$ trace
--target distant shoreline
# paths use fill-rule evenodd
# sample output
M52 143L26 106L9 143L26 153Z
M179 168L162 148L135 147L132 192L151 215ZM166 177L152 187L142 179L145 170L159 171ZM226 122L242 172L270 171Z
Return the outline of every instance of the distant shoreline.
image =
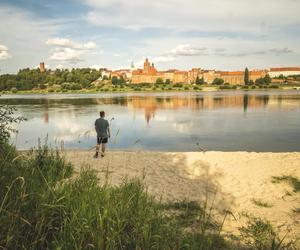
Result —
M280 86L276 88L269 87L267 88L251 88L251 86L247 89L242 87L236 88L231 88L225 89L227 88L220 89L219 86L201 86L200 89L195 89L191 88L187 89L156 89L156 90L144 88L137 90L125 88L125 89L114 88L101 90L93 89L89 89L75 90L67 91L49 92L46 88L45 90L23 91L11 92L13 91L6 91L0 92L0 96L3 95L16 95L39 94L93 94L110 93L108 94L115 93L145 93L143 92L152 93L163 93L176 92L180 93L181 92L185 93L192 92L211 92L216 91L214 92L223 91L268 91L277 90L282 91L291 90L300 91L300 86Z

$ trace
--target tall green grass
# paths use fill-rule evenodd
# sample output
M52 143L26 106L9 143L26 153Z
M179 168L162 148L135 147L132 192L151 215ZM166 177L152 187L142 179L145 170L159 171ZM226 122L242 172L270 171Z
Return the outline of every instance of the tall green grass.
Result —
M185 229L200 225L196 218L200 214L206 213L198 205L183 210L184 206L191 206L183 202L181 206L174 204L168 206L156 201L147 192L142 182L137 179L125 180L121 186L116 187L100 183L95 172L89 169L82 170L78 176L72 176L73 167L60 156L59 152L50 150L46 147L41 147L34 151L24 154L18 154L12 145L1 144L0 165L0 248L9 249L207 249L216 248L228 249L229 245L208 222L207 226L213 231L203 233L198 229L185 234ZM170 213L171 208L178 211L181 215Z
M212 215L213 204L201 204L191 201L183 201L164 203L156 200L147 193L147 189L141 180L137 179L126 180L119 186L108 185L108 180L100 184L96 172L88 168L82 169L78 175L73 175L73 166L67 162L58 151L50 150L47 146L39 147L37 150L22 154L17 152L14 147L5 143L0 143L0 249L245 249L289 249L281 241L277 240L276 235L270 225L257 220L240 230L244 238L233 241L223 236L222 229L226 214L221 224Z

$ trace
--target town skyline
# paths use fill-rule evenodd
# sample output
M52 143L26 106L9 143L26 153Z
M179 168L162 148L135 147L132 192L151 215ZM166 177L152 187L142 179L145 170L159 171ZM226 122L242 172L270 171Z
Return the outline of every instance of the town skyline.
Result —
M137 68L141 66L146 56L159 68L165 70L173 68L188 69L195 67L228 70L243 70L246 66L253 69L264 69L269 67L298 66L300 55L300 34L299 30L300 18L297 11L300 7L300 2L294 0L264 1L254 0L250 2L246 1L227 0L225 4L222 0L205 1L201 0L188 0L183 3L176 0L149 1L141 0L126 1L122 0L100 1L86 0L82 1L74 0L52 1L51 2L31 0L25 2L18 0L3 0L0 4L0 15L1 19L0 30L1 34L0 43L0 74L7 73L15 73L20 69L28 67L35 68L40 61L46 61L49 68L66 68L99 67L115 69L126 68L133 60Z

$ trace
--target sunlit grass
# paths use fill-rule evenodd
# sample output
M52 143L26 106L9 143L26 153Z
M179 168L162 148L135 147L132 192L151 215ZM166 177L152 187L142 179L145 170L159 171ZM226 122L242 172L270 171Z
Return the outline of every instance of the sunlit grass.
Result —
M292 187L294 192L300 192L300 179L294 176L288 175L284 175L280 176L273 176L272 178L272 182L275 183L279 183L283 182L287 183Z
M252 199L252 201L256 206L269 208L273 206L273 205L267 202L257 199Z

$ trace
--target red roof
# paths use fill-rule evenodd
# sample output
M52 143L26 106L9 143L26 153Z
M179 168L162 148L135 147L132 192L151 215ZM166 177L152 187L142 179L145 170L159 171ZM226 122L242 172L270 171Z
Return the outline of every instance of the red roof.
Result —
M242 71L230 71L232 72L226 71L228 72L221 72L221 75L244 75L244 72Z
M271 73L273 70L273 72L284 71L300 71L300 67L283 67L279 68L270 68Z

